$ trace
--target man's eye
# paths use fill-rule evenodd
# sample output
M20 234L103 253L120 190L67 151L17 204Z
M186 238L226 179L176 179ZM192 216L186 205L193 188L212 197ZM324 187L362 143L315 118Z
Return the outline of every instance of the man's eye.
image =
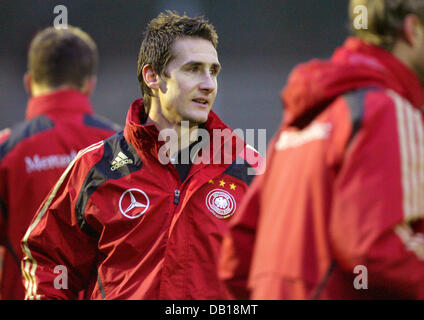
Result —
M216 68L214 68L210 70L210 74L215 76L215 74L216 76L218 72Z
M192 66L191 68L190 66L190 71L193 72L197 72L199 68L197 67L199 66Z

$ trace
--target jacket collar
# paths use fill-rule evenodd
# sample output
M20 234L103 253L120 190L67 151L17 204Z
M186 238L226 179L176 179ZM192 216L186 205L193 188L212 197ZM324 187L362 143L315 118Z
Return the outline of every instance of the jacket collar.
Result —
M154 124L145 125L144 123L147 116L144 109L143 100L141 99L136 99L131 105L127 114L126 123L124 130L124 138L140 152L146 152L151 153L154 157L158 158L160 148L164 143L163 141L159 141L159 132ZM215 129L222 130L226 134L223 140L230 139L233 132L226 124L222 122L216 114L211 109L206 122L203 126L209 132L211 152L212 152L213 140L213 132Z
M64 90L58 90L51 93L30 98L27 105L26 114L26 120L29 120L33 118L44 114L77 113L87 113L92 114L93 112L89 99L86 95L77 90L66 89Z

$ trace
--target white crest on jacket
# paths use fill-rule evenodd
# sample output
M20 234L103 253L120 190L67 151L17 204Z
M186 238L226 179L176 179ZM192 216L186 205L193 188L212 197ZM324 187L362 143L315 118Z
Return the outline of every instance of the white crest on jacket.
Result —
M220 189L215 189L210 191L206 197L206 205L209 210L217 217L221 219L226 219L233 215L236 209L236 202L233 196L228 192L224 190Z
M278 140L275 145L276 150L281 150L300 146L309 142L316 140L327 139L332 128L332 123L320 123L316 122L311 124L308 128L300 131L283 131L280 135Z

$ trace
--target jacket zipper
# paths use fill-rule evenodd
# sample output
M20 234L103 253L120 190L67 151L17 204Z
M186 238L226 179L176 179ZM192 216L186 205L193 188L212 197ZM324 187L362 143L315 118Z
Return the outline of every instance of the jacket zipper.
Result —
M180 198L180 190L176 189L175 191L174 189L174 204L177 205L179 204Z

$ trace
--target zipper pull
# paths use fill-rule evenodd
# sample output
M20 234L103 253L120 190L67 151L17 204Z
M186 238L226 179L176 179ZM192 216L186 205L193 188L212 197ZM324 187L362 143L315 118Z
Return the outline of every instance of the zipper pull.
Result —
M180 198L180 190L176 189L174 192L174 204L177 205L178 205Z

